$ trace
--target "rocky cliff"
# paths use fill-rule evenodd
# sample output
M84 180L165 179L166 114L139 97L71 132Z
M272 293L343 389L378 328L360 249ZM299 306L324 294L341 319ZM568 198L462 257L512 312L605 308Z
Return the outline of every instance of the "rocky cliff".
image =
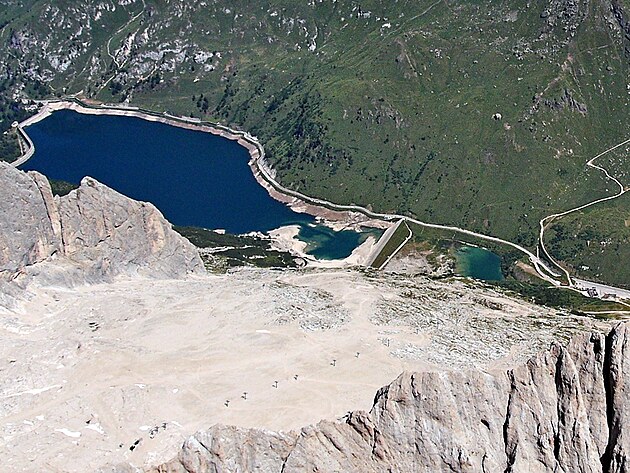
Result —
M495 373L446 371L442 372L402 373L395 381L378 392L370 412L351 412L340 422L325 421L297 432L282 433L235 428L218 425L194 435L185 442L177 459L154 470L161 473L242 472L450 472L628 472L629 437L625 433L630 423L630 387L625 382L630 373L630 325L618 325L607 335L596 333L580 335L566 346L556 345L517 368Z
M17 284L23 286L35 278L38 282L73 285L77 283L106 281L117 275L137 275L165 278L178 278L189 274L203 271L203 265L194 246L177 234L153 205L132 200L89 178L85 178L78 189L63 197L53 196L47 178L35 172L24 173L0 162L0 268L0 280L4 281L2 302L7 302L7 296Z

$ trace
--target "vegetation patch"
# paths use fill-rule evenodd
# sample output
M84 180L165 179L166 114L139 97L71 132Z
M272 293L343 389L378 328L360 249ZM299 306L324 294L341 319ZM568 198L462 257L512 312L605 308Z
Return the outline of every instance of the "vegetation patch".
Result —
M574 275L590 280L611 284L630 289L630 277L628 270L630 259L630 194L626 193L611 205L586 209L566 216L553 222L545 233L547 247L552 256L569 267Z
M15 161L20 154L19 138L16 133L13 129L9 129L4 132L0 137L0 161L11 162Z
M546 284L524 283L512 279L491 283L496 287L513 292L533 303L550 307L559 308L568 310L577 315L586 315L590 312L623 311L629 310L626 306L610 301L606 301L590 298L572 290L553 287Z
M270 241L255 236L223 234L197 227L191 227L173 226L174 230L179 233L200 249L209 251L199 251L207 267L220 268L225 268L241 266L251 266L268 268L273 267L296 267L295 259L291 254L271 249Z
M63 196L69 194L73 190L77 189L80 186L66 181L53 179L48 179L53 195Z

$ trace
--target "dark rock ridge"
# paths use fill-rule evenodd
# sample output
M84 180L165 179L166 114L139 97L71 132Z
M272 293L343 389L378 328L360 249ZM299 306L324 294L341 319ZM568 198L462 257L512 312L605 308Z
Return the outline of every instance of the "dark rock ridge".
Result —
M80 187L63 197L53 196L47 178L36 172L24 173L4 163L0 163L0 283L3 287L0 303L7 302L7 296L15 291L15 286L23 286L32 281L67 285L106 281L117 275L137 275L161 278L179 278L191 273L203 272L203 265L194 246L172 230L171 226L153 205L132 200L87 177L83 179Z
M613 0L611 3L611 7L613 15L622 33L624 40L624 51L626 58L630 60L630 15L625 11L621 4L619 0Z
M588 110L586 104L582 103L575 99L571 91L565 88L562 95L558 98L552 99L545 99L543 102L545 105L555 111L559 111L565 108L567 108L572 111L576 111L584 115L588 113Z
M608 335L597 333L578 335L566 347L555 345L523 365L507 371L493 373L448 371L442 372L403 373L394 382L378 391L371 412L351 412L340 422L324 421L296 432L282 433L217 425L188 438L176 459L153 470L160 473L313 472L560 472L619 473L628 471L629 435L625 433L630 427L630 380L626 386L626 377L630 377L630 323L616 326Z

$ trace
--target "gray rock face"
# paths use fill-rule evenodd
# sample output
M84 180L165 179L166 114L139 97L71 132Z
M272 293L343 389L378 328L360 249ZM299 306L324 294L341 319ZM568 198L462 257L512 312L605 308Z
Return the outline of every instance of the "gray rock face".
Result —
M101 282L120 274L167 278L178 278L190 273L203 272L203 265L194 246L175 232L155 207L150 204L134 201L89 178L83 180L80 188L61 198L53 197L47 178L35 172L23 173L4 163L0 163L0 278L3 282L3 293L11 292L7 285L7 280L24 285L35 278L40 282L68 283Z
M449 372L402 373L395 381L378 391L371 412L350 412L343 422L323 422L296 432L281 434L260 430L218 426L190 437L184 444L178 458L153 470L160 473L243 472L364 472L584 472L615 473L628 471L630 404L630 388L625 382L630 376L630 324L616 326L607 336L597 333L578 336L565 347L556 345L519 367L499 373Z
M10 165L0 162L0 272L14 273L25 267L44 260L59 249L59 240L54 232L38 179L13 169ZM49 192L50 188L44 188Z
M145 276L169 278L178 278L203 269L203 264L194 246L172 230L171 226L152 204L134 201L112 190L90 178L84 178L79 189L59 199L58 205L64 253L67 258L83 267L90 268L98 275L139 274Z

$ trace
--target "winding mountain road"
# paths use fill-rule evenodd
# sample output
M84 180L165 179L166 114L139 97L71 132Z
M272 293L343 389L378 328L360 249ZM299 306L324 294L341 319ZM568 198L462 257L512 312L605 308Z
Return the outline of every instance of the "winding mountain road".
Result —
M567 269L552 257L545 246L544 237L544 232L552 221L556 219L594 205L603 202L615 199L627 192L630 188L625 188L623 184L616 178L609 173L606 169L601 166L594 164L597 159L620 147L630 143L630 137L624 141L613 146L592 158L585 164L588 166L603 172L608 179L614 181L619 187L619 191L615 194L607 197L601 198L562 212L549 215L540 220L539 245L547 259L564 273L567 283L571 287L575 287L574 281Z
M242 140L258 151L250 150L252 162L264 180L277 191L305 202L334 210L358 212L368 217L388 221L401 220L424 227L453 232L512 247L526 255L532 263L540 278L557 287L562 286L588 296L585 289L577 288L568 271L557 262L548 252L544 244L544 232L549 223L554 219L602 202L617 198L628 191L619 180L614 177L604 168L593 163L600 157L630 142L630 138L612 147L592 158L587 162L588 166L601 171L619 186L619 192L614 195L598 199L566 211L547 216L540 221L539 245L548 261L561 270L562 274L551 268L543 258L524 247L507 240L454 226L428 223L405 215L375 212L361 206L337 204L318 198L311 197L283 186L275 178L275 173L266 162L264 149L257 138L245 131L235 130L219 124L201 123L186 117L178 117L168 116L168 123L177 126L192 125L196 126L209 125L217 130L229 133L226 138ZM34 145L22 127L30 124L50 112L42 110L37 118L32 117L19 125L19 129L30 146L26 154L12 165L17 166L23 164L34 152ZM76 98L68 100L41 101L44 103L55 103L59 106L74 104L84 108L111 114L116 112L116 107L106 107L88 106ZM152 120L161 115L149 111L121 109L126 114ZM558 278L564 275L567 281L565 285ZM616 289L608 285L608 289ZM82 111L74 107L78 111Z

